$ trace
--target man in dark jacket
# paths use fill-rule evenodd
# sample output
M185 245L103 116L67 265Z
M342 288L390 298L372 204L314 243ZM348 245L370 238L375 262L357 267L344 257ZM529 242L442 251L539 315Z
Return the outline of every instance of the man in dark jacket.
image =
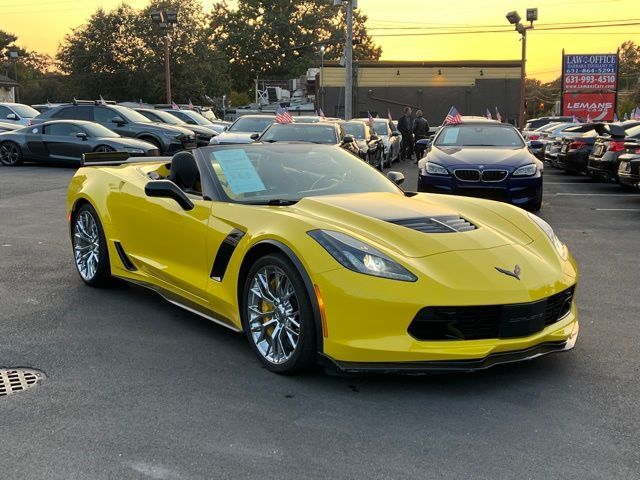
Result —
M416 110L416 118L413 123L413 127L412 132L413 132L415 141L421 140L429 138L429 125L427 121L423 116L422 110ZM415 150L416 158L415 163L418 163L424 152L424 146L418 145L416 142L415 146Z
M404 110L404 115L398 120L398 129L402 136L402 147L400 155L401 159L411 159L413 152L413 121L411 115L412 111L410 107L406 106Z

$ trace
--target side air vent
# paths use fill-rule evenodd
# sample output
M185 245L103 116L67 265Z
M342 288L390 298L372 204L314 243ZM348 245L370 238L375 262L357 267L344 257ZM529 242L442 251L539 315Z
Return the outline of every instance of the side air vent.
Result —
M426 217L396 220L392 220L389 222L408 228L425 233L440 233L463 232L469 231L477 229L475 225L464 219L458 216L452 215L448 216Z

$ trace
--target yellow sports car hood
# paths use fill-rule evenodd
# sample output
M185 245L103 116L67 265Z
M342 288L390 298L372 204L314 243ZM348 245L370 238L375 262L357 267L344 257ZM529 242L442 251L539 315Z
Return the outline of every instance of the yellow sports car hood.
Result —
M407 196L390 193L363 193L357 194L311 197L305 198L291 208L291 212L300 215L308 220L315 219L314 223L327 225L326 229L337 229L377 244L406 257L422 257L451 251L482 250L495 248L507 245L526 245L534 240L502 216L484 207L468 204L463 211L448 207L446 197L437 195L423 195Z

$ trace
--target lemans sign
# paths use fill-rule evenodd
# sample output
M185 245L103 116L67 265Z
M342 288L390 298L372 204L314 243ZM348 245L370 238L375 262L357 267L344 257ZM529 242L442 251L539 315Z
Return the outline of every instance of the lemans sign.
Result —
M613 121L615 109L615 93L563 93L563 115L574 115L582 121L589 119L592 121Z

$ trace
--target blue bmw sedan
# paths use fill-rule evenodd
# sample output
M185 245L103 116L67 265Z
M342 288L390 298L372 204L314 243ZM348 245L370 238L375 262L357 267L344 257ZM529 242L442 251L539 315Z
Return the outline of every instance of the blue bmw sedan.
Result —
M439 130L419 164L418 191L425 192L464 195L508 202L531 211L536 211L541 208L543 189L542 173L543 163L530 153L524 140L519 132L512 125L475 117L462 117L462 123L445 125Z

